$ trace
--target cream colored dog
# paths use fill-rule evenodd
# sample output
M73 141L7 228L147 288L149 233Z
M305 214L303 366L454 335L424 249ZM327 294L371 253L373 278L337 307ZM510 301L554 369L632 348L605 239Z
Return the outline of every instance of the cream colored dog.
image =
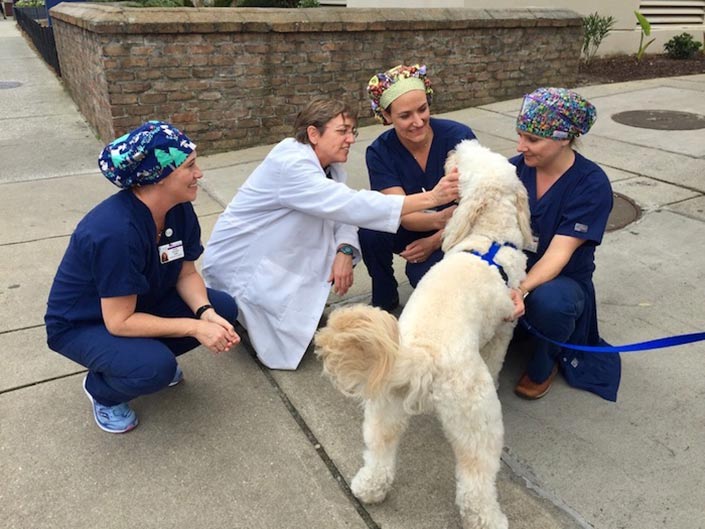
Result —
M382 502L394 481L397 446L412 414L435 410L456 457L457 502L465 529L505 529L508 522L497 501L496 480L503 444L503 427L501 409L495 386L515 323L506 320L514 314L508 286L516 288L525 275L526 259L521 249L531 242L527 195L512 166L504 157L466 139L449 157L445 168L459 167L461 202L446 227L443 241L444 259L430 269L415 289L398 321L386 312L363 304L336 309L315 337L316 351L333 382L344 394L365 400L364 437L364 465L351 482L352 492L364 503ZM470 252L491 253L496 250L492 263Z

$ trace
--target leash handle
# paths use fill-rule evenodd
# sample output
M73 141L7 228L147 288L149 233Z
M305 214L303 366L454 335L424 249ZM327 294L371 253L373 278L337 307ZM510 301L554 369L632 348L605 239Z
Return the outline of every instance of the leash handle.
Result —
M592 346L564 343L553 340L545 336L527 322L526 318L521 318L521 322L530 333L543 340L567 349L596 353L605 353L634 352L671 347L705 340L705 332L685 334L618 346Z

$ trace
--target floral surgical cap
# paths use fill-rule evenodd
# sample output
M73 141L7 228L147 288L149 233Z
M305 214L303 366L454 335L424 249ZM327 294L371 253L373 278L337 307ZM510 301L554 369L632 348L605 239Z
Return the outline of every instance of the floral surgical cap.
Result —
M99 158L99 167L104 176L118 187L123 188L153 184L165 178L181 165L197 147L187 136L170 124L162 121L149 121L132 131L110 142L104 149Z
M524 97L518 117L516 126L517 130L538 136L558 140L575 138L588 132L596 119L596 109L591 103L575 92L562 88L540 88Z
M367 90L371 102L371 106L377 120L381 122L386 123L382 113L396 98L411 90L425 90L428 101L431 102L433 93L430 80L426 77L426 66L417 64L411 66L399 65L384 72L379 73L373 76L368 83Z

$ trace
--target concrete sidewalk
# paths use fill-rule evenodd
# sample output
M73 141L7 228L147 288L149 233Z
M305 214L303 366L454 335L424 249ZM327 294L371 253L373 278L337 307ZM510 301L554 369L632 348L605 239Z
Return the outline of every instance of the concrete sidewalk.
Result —
M346 485L362 463L361 410L320 376L320 365L309 353L296 373L261 369L244 347L217 358L201 348L180 358L186 377L185 384L133 402L142 424L128 435L108 435L96 427L81 386L84 369L47 349L42 318L51 281L75 224L96 203L116 190L97 171L96 158L101 146L54 75L29 48L11 20L0 22L0 254L0 518L7 529L164 527L325 529L340 528L432 529L461 527L454 501L453 459L436 419L417 416L402 443L396 486L384 503L363 507L350 495ZM705 435L704 343L623 356L623 379L618 403L609 403L558 381L548 396L534 403L516 399L511 390L523 367L522 359L510 354L501 376L500 392L506 429L504 464L499 479L500 500L513 529L595 528L604 529L705 529ZM645 210L640 220L608 235L598 253L596 280L602 334L613 345L705 330L705 131L655 131L619 125L609 116L623 110L664 109L705 114L705 75L580 88L599 110L597 125L582 141L581 152L605 167L616 191L628 196ZM196 205L205 239L223 208L271 145L199 158L206 174ZM508 156L515 152L514 117L520 101L514 100L443 115L470 125L484 144ZM352 187L365 187L364 149L384 128L364 127L347 165ZM363 268L358 266L354 290L343 300L331 295L331 305L353 299L368 300L369 282Z

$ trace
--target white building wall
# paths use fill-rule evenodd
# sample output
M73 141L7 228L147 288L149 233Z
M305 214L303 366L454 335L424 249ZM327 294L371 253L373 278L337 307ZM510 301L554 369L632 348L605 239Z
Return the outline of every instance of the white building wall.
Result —
M663 46L672 36L687 32L697 40L705 42L705 0L347 0L347 7L352 8L437 8L460 7L483 9L525 8L530 7L570 9L583 16L596 12L603 16L613 16L616 21L614 28L603 41L598 51L598 55L622 54L635 54L638 50L641 31L634 14L634 10L641 10L652 22L652 33L650 38L656 39L647 50L647 53L663 53Z

